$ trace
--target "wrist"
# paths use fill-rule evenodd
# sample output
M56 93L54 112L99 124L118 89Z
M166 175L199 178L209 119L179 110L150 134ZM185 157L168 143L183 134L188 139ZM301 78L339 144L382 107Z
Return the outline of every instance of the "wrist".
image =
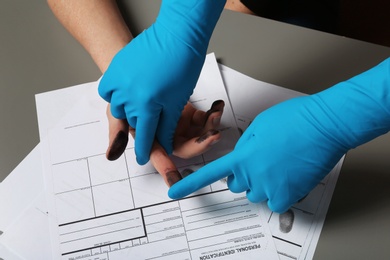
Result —
M132 40L132 37L130 33L122 36L117 36L116 39L112 39L111 41L107 41L101 44L96 46L96 48L91 48L89 52L90 55L102 73L104 73L107 69L111 62L114 56Z
M157 16L156 24L162 26L176 37L197 51L205 52L206 50L213 31L226 3L226 0L188 0L184 1L180 0L163 0L158 17Z

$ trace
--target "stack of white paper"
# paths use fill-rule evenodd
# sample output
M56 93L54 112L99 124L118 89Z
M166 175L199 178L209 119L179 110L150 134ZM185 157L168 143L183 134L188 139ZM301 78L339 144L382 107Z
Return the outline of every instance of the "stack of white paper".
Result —
M37 95L37 105L41 143L15 170L0 186L0 199L10 197L15 199L1 201L0 210L8 212L0 220L0 230L5 231L0 237L0 257L6 254L13 254L16 259L111 259L211 259L220 257L226 259L312 259L342 162L300 203L291 208L286 214L281 215L270 212L265 204L252 204L245 198L245 194L234 194L227 190L226 184L223 180L215 183L182 200L172 201L167 196L167 187L150 163L142 167L135 163L133 144L130 140L124 155L114 162L105 160L105 151L107 144L107 124L105 116L105 102L98 97L96 89L98 81ZM190 169L195 170L232 150L239 137L240 131L244 131L258 113L279 102L303 94L252 79L225 66L217 64L214 54L209 54L191 101L199 109L208 110L214 100L223 99L226 105L221 123L223 138L211 151L189 160L173 159L180 170Z

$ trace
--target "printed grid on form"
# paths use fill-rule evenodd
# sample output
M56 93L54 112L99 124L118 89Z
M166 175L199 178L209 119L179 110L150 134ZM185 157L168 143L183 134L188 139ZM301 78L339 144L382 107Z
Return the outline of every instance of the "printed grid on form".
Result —
M64 120L58 125L49 129L39 129L49 134L42 141L44 145L45 175L51 191L51 205L55 210L54 226L52 230L53 254L64 259L126 259L130 256L134 259L206 259L223 255L225 259L236 259L240 257L257 259L260 255L272 259L278 259L268 226L262 214L262 207L248 202L243 194L233 194L226 190L226 185L222 180L198 191L198 195L177 201L170 200L167 196L167 188L161 177L150 164L141 167L135 163L133 144L131 140L123 156L111 163L105 159L106 137L107 122L100 116L93 115L87 120L73 122ZM206 63L207 70L202 71L201 77L191 101L199 109L208 110L215 99L224 99L226 105L221 122L222 140L211 151L190 160L174 159L180 171L189 169L194 170L232 150L239 136L232 112L214 55L207 58ZM88 100L83 100L81 107L77 107L76 111L96 113L94 105L88 106ZM104 111L102 106L99 111Z
M328 175L302 200L294 205L285 214L278 214L270 211L267 207L265 202L263 203L266 214L267 222L272 234L274 242L281 260L302 259L308 260L312 259L325 218L326 214L341 168L344 157L340 161ZM235 115L236 122L240 132L244 131L259 113L271 106L288 99L305 94L253 79L228 67L220 64L219 66Z

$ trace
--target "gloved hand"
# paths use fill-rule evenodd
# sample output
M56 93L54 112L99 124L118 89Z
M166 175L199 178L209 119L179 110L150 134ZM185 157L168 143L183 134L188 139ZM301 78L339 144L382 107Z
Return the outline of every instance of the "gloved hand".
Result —
M314 95L291 99L276 105L259 114L242 136L232 152L217 160L208 164L171 187L168 194L173 199L181 198L228 175L228 188L233 192L247 192L247 198L254 203L268 200L268 205L271 210L281 213L287 210L293 204L305 196L327 175L339 160L348 150L364 143L390 130L390 58L376 67L349 80L338 84L326 90Z
M148 161L151 148L155 137L168 153L172 153L172 145L173 135L180 115L196 84L203 65L210 37L222 11L226 0L163 0L156 22L149 28L135 38L126 46L116 54L100 82L99 87L99 93L103 99L111 103L111 112L114 117L127 120L130 126L136 129L135 146L136 157L139 164L144 164Z

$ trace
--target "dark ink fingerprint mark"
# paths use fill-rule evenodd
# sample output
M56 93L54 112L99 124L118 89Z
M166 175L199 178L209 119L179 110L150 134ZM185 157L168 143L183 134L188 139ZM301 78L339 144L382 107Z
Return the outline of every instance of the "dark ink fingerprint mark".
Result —
M188 168L184 169L181 173L182 178L184 178L194 172L192 169Z
M128 134L123 131L120 131L116 136L109 151L107 155L107 159L112 161L117 159L122 155L126 148L128 141Z
M177 171L171 171L167 173L166 174L166 178L169 185L170 188L173 184L174 184L182 179L182 178L181 174Z
M223 100L216 100L218 101L214 101L210 109L210 111L209 109L206 113L204 124L205 126L207 122L210 115L215 112L223 111L224 107L225 104Z
M279 228L282 233L288 233L292 230L294 219L294 213L290 208L288 211L279 215Z

